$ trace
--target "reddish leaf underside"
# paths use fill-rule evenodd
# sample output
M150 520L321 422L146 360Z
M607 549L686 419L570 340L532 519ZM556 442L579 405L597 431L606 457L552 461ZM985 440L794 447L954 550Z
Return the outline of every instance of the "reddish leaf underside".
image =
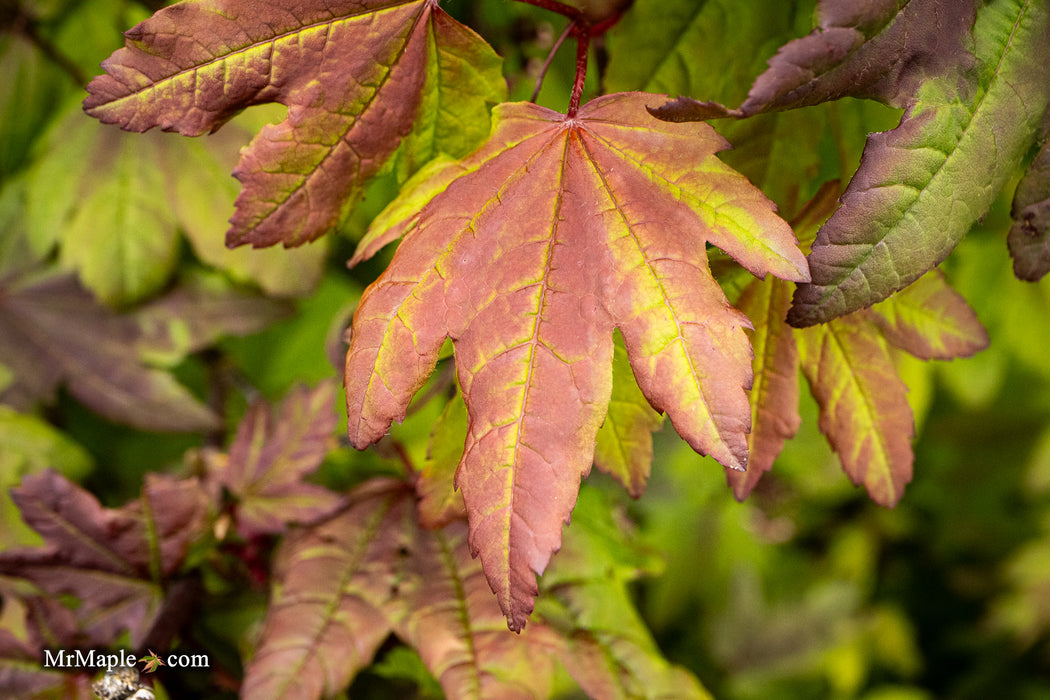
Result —
M560 543L561 527L571 512L581 477L590 469L597 430L606 414L611 392L612 330L620 328L637 383L653 407L668 414L677 431L697 450L735 468L745 467L750 416L745 391L751 382L750 349L743 331L748 320L729 305L707 267L705 243L716 243L758 276L768 272L797 281L809 276L791 231L765 196L713 155L726 146L707 124L668 124L651 119L644 107L655 96L633 93L604 96L586 105L571 119L532 104L500 105L491 141L458 166L439 169L434 176L443 187L421 184L423 192L439 192L421 212L400 220L387 220L393 232L370 232L369 246L408 231L388 270L366 291L355 314L346 372L350 440L359 449L382 437L432 371L444 338L453 338L459 379L468 407L469 430L456 481L463 493L471 523L470 548L482 558L486 574L512 629L520 630L533 606L536 578Z
M377 173L412 129L420 106L433 46L467 66L487 61L491 51L481 39L441 11L434 0L342 0L285 4L247 0L184 1L163 9L125 34L128 43L102 64L107 73L91 81L83 108L92 116L134 132L156 127L193 136L217 129L240 110L254 104L277 102L288 106L287 120L264 127L243 153L235 174L243 185L227 237L228 245L297 245L319 237L338 222L345 203L354 199L363 181Z
M13 549L0 554L0 574L19 576L33 582L52 595L74 595L83 601L77 611L85 630L110 644L122 630L128 630L133 644L139 644L151 625L163 599L161 581L171 575L182 562L192 541L203 534L208 498L196 480L177 481L162 475L148 474L142 498L120 509L106 509L89 493L51 470L28 476L11 494L25 521L45 538L46 547Z

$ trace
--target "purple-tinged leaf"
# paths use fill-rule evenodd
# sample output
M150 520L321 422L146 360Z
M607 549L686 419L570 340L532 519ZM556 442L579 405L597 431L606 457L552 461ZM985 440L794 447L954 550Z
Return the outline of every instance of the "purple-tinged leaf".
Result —
M959 70L972 60L965 48L965 38L974 21L974 0L822 0L818 5L819 26L809 35L785 44L769 62L769 69L757 78L740 110L744 115L808 106L848 96L872 98L900 108L909 103L923 79Z
M1050 13L1044 3L1021 0L995 0L980 7L972 41L977 65L962 78L932 78L924 83L896 130L870 135L860 167L842 198L842 205L819 232L809 259L813 282L798 286L788 321L798 327L813 325L871 305L913 282L942 261L989 206L1030 147L1050 98L1050 83L1044 79L1042 69L1050 60Z
M285 700L313 700L337 694L346 688L359 670L370 664L377 650L392 629L392 615L401 604L399 582L405 569L404 555L411 540L406 536L404 523L413 519L414 504L404 483L382 480L368 482L351 494L348 509L323 522L289 534L278 549L273 570L274 590L258 646L245 672L241 695L247 698L281 698Z
M0 554L0 574L27 579L52 595L74 595L82 601L76 612L83 628L96 639L112 642L122 630L127 630L134 645L141 641L159 611L164 593L162 583L179 568L192 542L205 533L209 498L196 480L178 481L160 474L149 474L141 498L119 509L104 509L94 496L52 471L28 476L11 494L25 521L45 538L46 547L10 549Z
M114 313L102 307L70 276L46 275L9 279L0 282L0 362L13 371L13 382L0 393L0 400L21 409L28 409L41 399L49 399L58 385L63 382L76 398L103 416L144 430L193 431L213 429L218 423L218 418L197 400L169 374L143 365L137 349L141 331L133 317Z
M238 533L247 538L262 534L276 534L284 531L291 522L307 523L328 515L344 503L339 495L320 486L304 482L303 477L317 469L326 456L336 445L334 434L338 420L334 407L335 391L333 384L326 381L313 390L298 388L289 393L276 413L261 399L252 403L240 424L227 456L207 452L207 460L212 466L211 477L223 484L236 498L235 522Z
M407 613L396 627L398 636L416 649L449 698L527 700L550 697L555 643L549 630L541 625L533 625L519 636L508 633L505 618L493 597L480 563L471 556L467 543L467 526L460 521L438 531L416 530L408 569L412 578L407 587Z
M249 335L260 331L275 322L289 316L295 310L291 304L267 298L247 289L234 287L219 276L198 274L190 277L172 291L135 311L133 316L139 327L142 337L138 344L141 353L154 363L176 364L188 355L211 345L222 337Z
M1011 212L1014 222L1008 235L1008 246L1014 262L1014 272L1018 279L1029 281L1039 281L1050 269L1050 137L1046 139L1015 192ZM1050 132L1050 113L1049 115L1043 132Z
M552 643L549 631L540 624L519 637L508 633L504 616L492 596L479 562L470 557L465 524L457 522L442 530L432 531L419 527L413 491L406 483L377 478L360 486L349 496L350 506L332 518L291 533L278 550L273 595L259 646L246 672L242 696L312 700L342 692L360 669L368 665L391 630L415 649L450 697L480 700L487 698L546 698L551 690Z

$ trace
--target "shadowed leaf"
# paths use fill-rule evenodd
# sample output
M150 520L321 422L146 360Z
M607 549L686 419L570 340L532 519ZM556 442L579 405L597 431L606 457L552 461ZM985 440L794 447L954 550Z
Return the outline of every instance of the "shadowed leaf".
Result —
M750 115L765 111L797 108L848 96L874 98L899 108L908 104L922 80L956 70L970 61L963 41L974 20L974 1L969 0L823 0L818 5L819 26L810 35L785 44L769 62L769 69L755 80L747 99L739 108L743 114Z
M20 409L27 409L38 401L50 399L59 384L64 384L78 400L107 418L145 430L166 431L192 431L213 429L218 421L217 417L197 400L169 374L143 365L136 345L141 339L141 329L133 316L116 314L102 307L74 280L66 276L38 275L0 280L0 362L13 370L13 381L0 395L0 400Z
M650 472L653 453L652 433L662 425L663 417L654 411L638 387L630 368L628 357L621 337L617 334L614 348L612 390L607 416L596 436L594 464L600 470L615 477L633 497L638 498L644 493Z
M503 87L498 58L478 36L446 15L432 0L339 0L333 3L315 1L291 7L240 0L181 1L126 32L127 44L102 64L107 73L93 80L83 107L91 116L136 132L156 127L190 136L216 130L244 107L274 101L288 106L287 120L264 127L242 155L235 174L243 186L226 240L229 245L297 245L319 237L337 223L345 206L355 200L364 181L376 174L406 138L406 167L418 167L438 149L461 156L486 134L486 102L502 99Z
M391 631L416 650L449 697L479 700L486 698L544 698L551 692L550 632L539 626L520 637L507 633L503 615L493 599L478 562L473 560L466 545L466 528L461 522L439 531L424 530L418 525L413 494L405 483L374 479L353 492L349 509L324 522L292 533L279 549L275 577L275 590L258 650L247 670L243 693L246 697L317 698L342 692L359 670L370 663L377 649Z
M536 591L535 579L558 546L582 476L590 469L597 431L606 414L611 392L612 330L620 328L637 383L654 408L668 413L677 431L697 450L735 468L745 465L749 412L744 391L750 384L750 350L742 330L747 319L731 308L707 269L705 243L718 244L758 276L770 272L794 280L808 279L805 263L789 228L759 191L713 156L726 144L705 124L672 125L652 119L643 109L651 94L613 94L588 103L571 119L532 104L501 105L491 140L461 164L459 177L450 178L447 167L436 172L444 187L419 214L389 222L407 235L384 274L366 291L355 314L346 370L350 442L360 449L382 437L432 371L444 339L451 336L470 425L463 459L456 476L471 519L471 547L480 557L512 630L523 627Z
M320 486L304 482L303 477L317 469L326 456L335 446L334 434L338 417L334 409L335 390L331 383L323 383L313 390L301 387L288 394L276 413L261 399L253 403L242 420L228 454L208 453L207 458L213 469L212 475L236 497L236 528L246 538L261 534L279 534L292 522L309 522L327 515L340 506L342 499L336 494Z
M467 517L461 493L454 488L454 475L463 454L463 444L468 426L467 410L461 393L457 391L456 395L447 403L432 432L426 460L416 483L416 488L419 499L419 516L422 527L433 528L443 527L454 520Z
M178 481L160 474L148 474L142 498L118 509L106 509L90 494L51 470L28 476L11 494L25 521L45 538L45 548L16 548L0 553L0 574L27 579L53 596L74 595L82 601L76 612L81 625L94 639L112 643L120 632L127 629L133 644L139 644L152 624L163 600L162 583L179 568L192 542L205 533L208 498L196 480Z
M1050 26L1046 4L1017 0L997 0L981 7L974 29L974 54L978 63L964 81L949 77L925 81L896 130L870 135L860 167L842 198L842 205L820 231L809 259L814 281L797 289L788 322L798 327L815 324L872 305L912 282L944 260L972 224L985 212L1031 144L1047 104L1050 88L1040 69L1050 60Z
M1011 211L1014 222L1008 235L1009 250L1014 262L1014 273L1020 279L1033 282L1041 279L1050 269L1050 137L1048 137L1016 189ZM1050 125L1044 127L1044 131L1050 131Z

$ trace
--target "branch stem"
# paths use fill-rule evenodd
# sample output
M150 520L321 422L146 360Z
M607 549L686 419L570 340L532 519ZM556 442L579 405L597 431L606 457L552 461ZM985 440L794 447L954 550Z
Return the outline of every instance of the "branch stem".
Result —
M567 115L570 119L575 117L578 111L586 77L590 35L587 26L573 32L577 40L577 49L575 77Z
M531 102L535 103L540 92L544 78L552 62L554 57L567 37L568 37L575 25L575 21L570 21L553 45L545 61L537 78L535 88L530 100Z

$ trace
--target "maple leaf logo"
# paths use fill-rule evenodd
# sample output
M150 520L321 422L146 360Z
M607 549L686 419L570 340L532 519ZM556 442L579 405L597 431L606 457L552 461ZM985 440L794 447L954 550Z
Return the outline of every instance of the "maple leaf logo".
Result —
M145 672L150 673L154 672L159 667L165 665L161 659L151 650L149 650L149 654L139 659L139 661L145 663L144 670Z
M406 237L386 271L364 294L354 317L346 374L350 442L360 449L382 437L432 372L444 339L451 336L470 425L457 477L471 521L470 548L480 558L512 629L521 629L531 609L538 575L560 544L562 523L569 518L581 480L592 464L597 430L606 417L611 396L614 328L621 332L636 381L653 407L668 414L674 427L694 449L738 470L746 465L750 411L746 391L752 381L751 350L743 330L751 322L729 304L708 268L706 243L719 246L759 277L770 273L795 281L809 280L808 268L789 225L774 214L774 206L757 188L714 156L728 144L707 124L670 124L654 120L644 108L660 96L626 92L594 99L571 118L533 104L502 104L494 113L496 126L487 144L460 163L435 166L417 188L392 204L389 216L364 241L356 262L403 233Z

